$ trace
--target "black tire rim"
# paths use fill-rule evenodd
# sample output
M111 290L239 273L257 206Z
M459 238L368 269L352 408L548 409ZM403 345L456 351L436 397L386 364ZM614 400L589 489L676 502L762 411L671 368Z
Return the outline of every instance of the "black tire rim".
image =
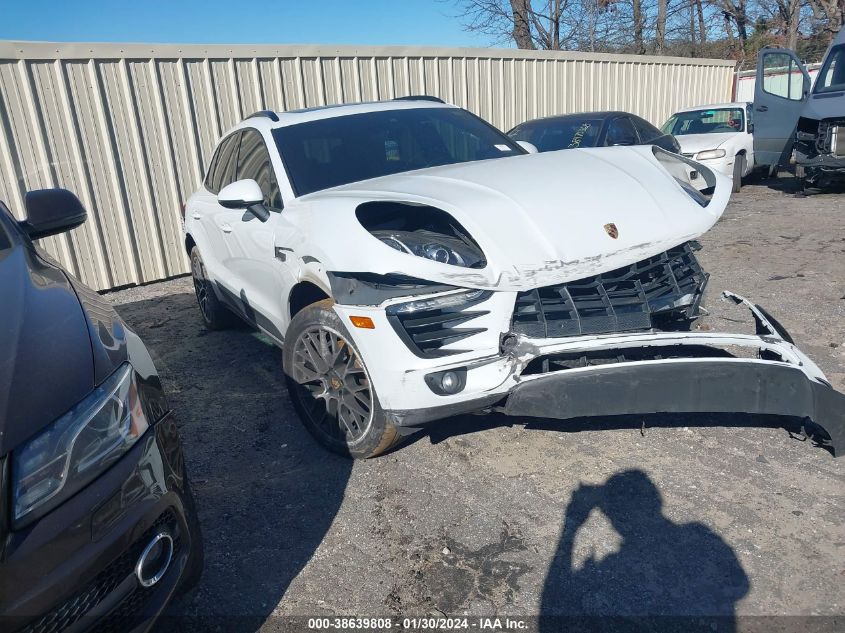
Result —
M197 301L203 316L207 322L212 322L211 311L212 310L210 293L213 292L205 275L203 264L197 255L192 258L192 275Z
M295 394L304 412L314 429L332 443L350 446L359 442L367 435L373 420L372 391L368 375L356 352L337 331L322 325L310 327L301 333L293 344L292 377L296 384Z

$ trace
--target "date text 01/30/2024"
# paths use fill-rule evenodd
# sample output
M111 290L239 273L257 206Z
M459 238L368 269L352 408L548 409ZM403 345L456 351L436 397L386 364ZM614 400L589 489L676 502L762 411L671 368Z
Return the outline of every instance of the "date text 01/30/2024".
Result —
M527 621L522 619L506 617L480 617L470 618L466 617L444 618L422 617L409 617L398 619L388 617L384 618L350 617L318 617L308 619L308 629L314 631L389 631L394 629L409 632L415 631L460 630L500 631L504 632L521 631L528 629Z

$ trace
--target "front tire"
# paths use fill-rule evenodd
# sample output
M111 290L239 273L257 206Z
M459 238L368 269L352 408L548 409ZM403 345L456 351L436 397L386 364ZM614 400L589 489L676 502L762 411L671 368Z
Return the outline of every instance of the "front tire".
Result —
M286 334L283 350L283 360L289 394L299 417L306 429L318 442L331 451L358 459L374 457L394 446L400 439L398 432L380 406L376 392L360 354L351 342L346 328L332 307L334 303L330 298L312 304L298 312L292 320Z
M746 168L746 160L745 156L740 154L735 157L733 169L733 179L732 192L736 193L740 192L742 185L742 178Z

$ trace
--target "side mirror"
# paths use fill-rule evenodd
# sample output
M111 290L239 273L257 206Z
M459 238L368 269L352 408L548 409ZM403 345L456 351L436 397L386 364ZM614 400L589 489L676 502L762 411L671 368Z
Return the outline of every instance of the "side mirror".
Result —
M270 213L263 204L264 196L257 182L252 179L242 179L229 184L220 191L217 197L220 205L229 209L244 209L252 214L262 222L266 222L270 217Z
M220 205L229 209L244 209L257 204L262 204L264 199L263 193L255 180L251 179L242 179L234 182L224 187L219 192L217 198Z
M747 126L747 131L749 134L754 132L754 125L753 123L749 123Z
M57 188L30 191L25 194L25 206L27 218L18 223L31 239L39 239L71 230L81 225L87 219L87 212L77 197L71 192L64 189Z
M517 144L524 149L530 154L535 154L539 153L538 148L533 144L527 141L516 141Z

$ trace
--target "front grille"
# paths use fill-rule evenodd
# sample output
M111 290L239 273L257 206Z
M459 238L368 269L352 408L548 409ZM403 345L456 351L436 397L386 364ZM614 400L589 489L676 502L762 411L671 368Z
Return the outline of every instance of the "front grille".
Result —
M652 329L656 321L667 322L666 316L679 316L687 321L692 318L707 280L693 253L692 245L685 243L660 254L625 267L576 281L520 292L517 296L512 324L512 332L535 338L549 338Z
M156 521L133 545L110 564L86 587L57 607L20 630L20 633L57 633L64 630L82 618L132 574L139 556L152 537L164 526L168 526L174 538L174 558L177 554L180 547L178 524L172 511L167 510ZM98 623L94 630L98 633L126 630L130 628L149 598L155 592L155 587L145 589L138 585L110 615Z

